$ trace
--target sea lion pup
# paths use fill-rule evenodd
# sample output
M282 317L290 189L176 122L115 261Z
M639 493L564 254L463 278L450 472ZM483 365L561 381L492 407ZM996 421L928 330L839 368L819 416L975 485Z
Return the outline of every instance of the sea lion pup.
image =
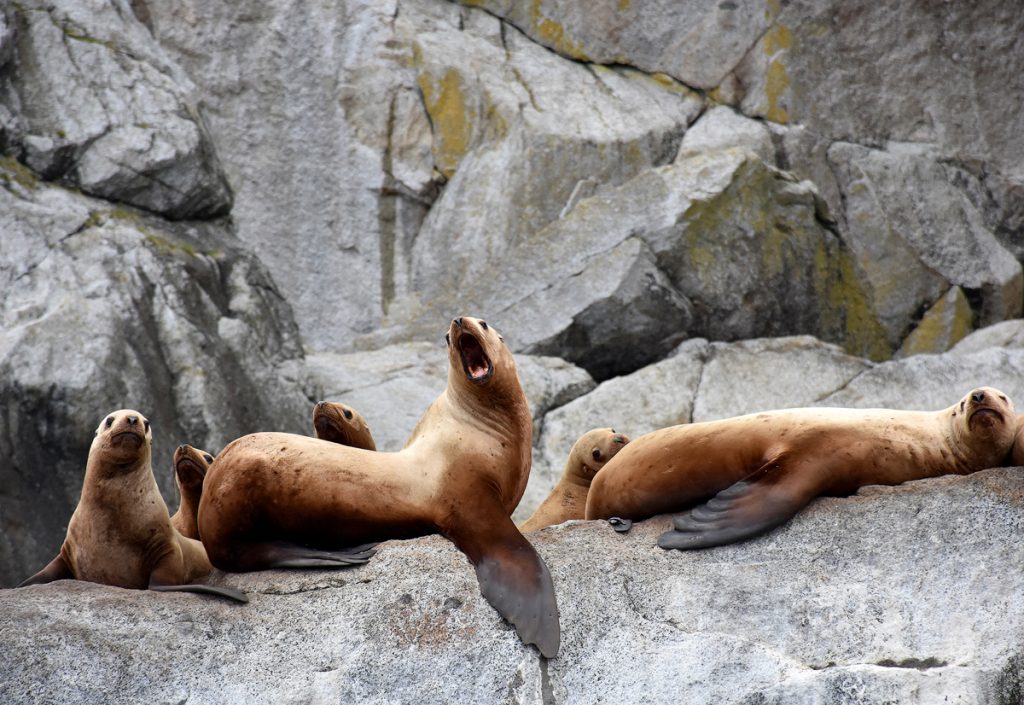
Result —
M204 478L209 466L213 461L213 455L189 445L181 445L175 450L174 457L175 482L179 492L180 502L178 510L171 517L171 523L182 535L188 538L199 540L197 524L197 514L201 496Z
M325 401L320 401L314 407L312 416L314 431L316 438L351 447L375 451L376 446L368 425L363 416L353 408L344 404Z
M398 452L374 452L285 433L257 433L235 440L219 453L207 474L199 514L200 531L213 564L225 570L246 571L284 567L337 567L369 559L365 544L439 533L454 542L474 566L482 594L515 628L524 642L536 644L544 657L556 656L561 636L552 579L542 559L509 518L525 490L531 461L532 421L512 355L497 332L482 320L465 317L452 320L447 336L449 369L447 387L420 419L406 447Z
M592 484L585 513L588 519L618 516L639 520L661 513L690 509L674 519L675 530L663 534L657 543L663 548L691 549L721 545L753 537L782 524L818 495L844 496L872 483L889 485L951 473L965 474L1001 465L1009 455L1017 427L1012 402L1001 392L987 386L970 391L960 402L942 411L928 412L867 409L812 408L765 412L715 421L668 427L635 439L601 470Z
M245 595L237 590L200 583L213 570L202 543L182 536L172 525L166 506L158 490L151 466L152 431L148 420L139 411L124 409L109 414L100 422L90 449L81 497L69 523L66 537L59 554L42 570L22 583L19 587L65 579L76 579L126 588L210 593L247 603Z
M579 438L570 451L561 477L546 499L542 502L528 520L518 526L522 532L530 532L549 526L560 524L568 520L584 518L588 491L596 473L629 442L629 438L611 428L600 428L589 431Z

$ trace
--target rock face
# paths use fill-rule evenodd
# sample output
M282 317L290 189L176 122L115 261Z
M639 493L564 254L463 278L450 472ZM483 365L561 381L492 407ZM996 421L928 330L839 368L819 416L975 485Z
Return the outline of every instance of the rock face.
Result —
M909 483L897 488L866 488L853 498L817 500L788 524L754 541L698 552L667 552L654 546L657 534L670 526L666 516L641 523L623 537L601 522L576 522L535 533L532 539L551 570L561 611L562 645L558 658L545 662L483 601L467 559L440 536L385 544L367 566L334 572L294 571L225 576L223 580L248 592L252 602L241 607L198 595L130 591L69 581L0 593L0 644L8 656L0 664L0 697L6 704L74 700L83 703L175 702L208 703L353 702L365 701L498 703L709 702L1009 703L1024 689L1021 635L1024 631L1024 551L1017 533L1024 516L1024 473L1013 468Z
M55 555L78 497L93 431L106 412L121 408L137 408L147 414L154 427L154 469L166 497L175 503L171 457L177 444L188 443L215 451L242 433L267 428L299 429L309 409L301 351L289 308L276 291L264 268L221 227L211 224L169 224L141 213L38 182L23 166L0 164L0 286L6 293L0 305L0 453L4 459L0 487L4 510L0 514L0 581L9 585L25 578Z

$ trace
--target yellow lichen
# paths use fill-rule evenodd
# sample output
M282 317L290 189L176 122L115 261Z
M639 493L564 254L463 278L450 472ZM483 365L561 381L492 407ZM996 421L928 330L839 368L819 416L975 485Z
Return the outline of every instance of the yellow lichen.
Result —
M951 288L952 297L948 294L939 299L925 314L916 328L908 335L899 351L901 356L926 353L938 353L945 352L973 330L974 314L966 297L960 287Z
M765 94L767 105L765 116L768 120L782 124L788 123L790 118L787 110L783 107L785 103L784 98L790 83L783 61L784 54L792 47L792 35L788 28L779 24L771 28L766 35L764 41L764 49L769 61L765 77Z
M565 29L562 24L545 16L542 9L543 0L534 0L531 6L531 23L537 38L540 42L569 57L583 61L591 60L584 51L581 43L573 41L566 36Z
M431 75L424 71L419 74L418 81L434 131L433 154L438 169L447 179L452 177L459 163L468 150L471 142L472 132L472 121L468 115L460 75L455 69L449 68L436 83Z
M7 181L12 181L27 189L35 189L38 183L38 179L32 171L22 164L13 156L0 157L0 179Z

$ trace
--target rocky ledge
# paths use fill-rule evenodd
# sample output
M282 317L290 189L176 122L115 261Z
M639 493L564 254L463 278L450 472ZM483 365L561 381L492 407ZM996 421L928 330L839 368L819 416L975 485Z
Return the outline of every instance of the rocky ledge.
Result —
M751 542L694 553L666 552L654 546L655 537L669 525L667 516L640 523L625 537L601 522L570 522L532 535L552 572L560 604L563 637L559 658L544 661L480 598L469 562L441 537L385 543L369 565L337 572L271 572L221 577L251 594L245 607L191 594L139 592L75 582L0 591L0 703L319 703L323 702L610 703L714 702L719 703L1019 703L1024 686L1024 583L1024 473L1016 467L887 487L868 487L852 498L820 498L788 525Z

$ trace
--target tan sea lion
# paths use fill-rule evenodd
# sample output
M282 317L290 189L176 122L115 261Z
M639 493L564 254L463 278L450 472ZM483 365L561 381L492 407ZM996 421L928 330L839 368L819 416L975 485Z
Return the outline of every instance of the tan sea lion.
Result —
M334 402L320 401L313 408L313 425L316 438L347 446L369 450L376 450L376 446L368 425L363 416L353 408L344 404Z
M197 514L202 492L204 478L209 466L213 461L213 456L205 451L186 445L181 445L176 449L174 457L175 482L179 492L180 502L178 510L171 517L171 523L182 535L188 538L199 540L197 524Z
M483 596L514 626L524 642L536 644L544 656L556 656L560 640L557 605L551 577L542 559L509 519L525 489L531 462L532 421L512 355L497 332L481 319L454 318L447 334L449 367L447 387L419 421L406 448L396 453L374 452L285 433L257 433L235 440L219 453L207 474L199 515L200 531L213 564L225 570L246 571L283 567L336 567L369 559L365 544L439 533L454 542L474 566Z
M971 391L959 403L938 412L812 408L764 412L728 419L663 428L631 441L593 480L585 513L588 519L619 517L642 519L661 513L690 510L674 519L676 530L663 534L657 543L664 548L690 549L721 545L753 537L784 523L818 495L844 496L867 484L895 485L906 481L952 473L965 474L1003 464L1009 455L1017 427L1012 402L996 388L984 387Z
M530 532L549 526L560 524L571 519L584 519L588 491L596 473L629 442L629 438L611 428L601 428L589 431L579 438L571 449L559 481L547 497L538 507L528 520L518 526L522 532Z
M39 572L22 583L19 587L70 578L126 588L210 593L247 603L246 595L234 589L200 583L213 571L202 543L182 536L171 524L166 505L158 490L151 466L152 431L148 420L139 411L124 409L108 414L100 423L90 449L81 497L69 523L66 537L58 556Z

